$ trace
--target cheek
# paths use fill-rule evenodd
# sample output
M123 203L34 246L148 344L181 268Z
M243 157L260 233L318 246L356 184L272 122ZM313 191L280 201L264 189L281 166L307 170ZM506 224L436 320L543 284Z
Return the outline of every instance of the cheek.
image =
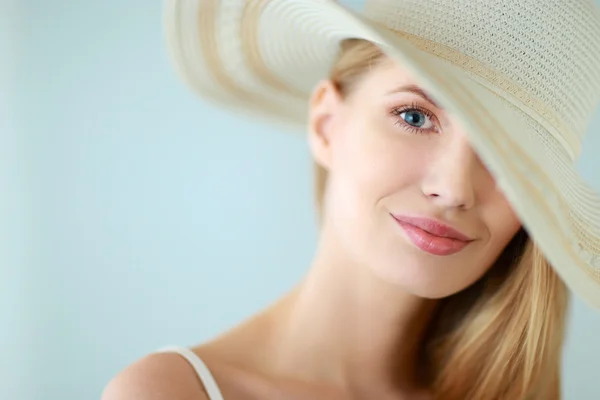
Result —
M371 259L380 253L373 248L374 242L378 243L388 240L388 236L380 237L383 233L381 228L391 210L404 205L393 202L396 197L416 188L422 174L422 158L406 138L398 137L402 133L368 122L361 122L354 118L352 124L345 127L334 143L328 181L328 206L327 215L335 229L338 238L355 259L368 264L380 263L381 260Z
M488 203L480 209L480 217L483 224L487 229L487 234L482 241L482 245L474 249L476 255L472 258L474 262L472 266L475 275L481 275L487 271L492 266L521 227L520 221L507 202L500 194L496 194L496 198Z
M501 253L504 248L521 227L521 223L507 201L498 194L499 198L492 208L490 206L483 216L484 220L489 231L490 241L490 254L497 256Z
M368 203L373 206L392 194L397 193L419 181L424 169L423 156L417 146L411 145L410 140L400 137L401 132L396 132L391 121L386 127L385 122L370 120L366 118L360 119L354 118L353 123L346 125L334 144L331 169L330 173L332 184L344 193L345 200L348 204L353 198L356 203Z

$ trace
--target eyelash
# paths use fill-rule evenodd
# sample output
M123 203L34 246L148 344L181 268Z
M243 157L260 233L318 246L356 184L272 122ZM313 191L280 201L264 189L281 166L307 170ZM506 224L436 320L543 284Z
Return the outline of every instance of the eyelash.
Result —
M421 106L415 103L411 103L410 105L402 107L391 109L391 115L396 119L395 124L404 128L416 134L423 134L423 135L434 132L436 133L440 131L438 129L435 125L435 116L432 112ZM432 121L435 127L428 129L424 129L413 126L409 124L400 117L401 114L408 111L417 111L423 114Z

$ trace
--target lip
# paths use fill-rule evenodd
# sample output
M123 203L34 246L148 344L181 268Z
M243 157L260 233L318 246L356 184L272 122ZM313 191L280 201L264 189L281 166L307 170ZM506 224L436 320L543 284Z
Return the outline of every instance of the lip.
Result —
M403 229L414 245L423 251L434 255L445 256L454 254L460 252L474 240L459 231L447 225L431 219L396 215L390 214Z

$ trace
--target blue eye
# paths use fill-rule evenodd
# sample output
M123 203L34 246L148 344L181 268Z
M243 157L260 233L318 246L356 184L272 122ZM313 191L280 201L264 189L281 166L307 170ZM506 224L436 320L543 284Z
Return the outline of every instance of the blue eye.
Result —
M428 116L421 112L417 110L409 110L403 112L399 115L406 123L410 125L418 128L429 129L428 127L422 128L427 123L433 125Z
M438 128L434 122L435 116L429 111L415 104L409 106L392 110L392 114L395 120L396 124L407 130L417 133L429 133L438 132Z

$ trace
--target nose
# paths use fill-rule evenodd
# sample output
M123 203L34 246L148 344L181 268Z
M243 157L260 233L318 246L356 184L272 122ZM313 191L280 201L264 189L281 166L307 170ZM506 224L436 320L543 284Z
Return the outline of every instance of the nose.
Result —
M464 135L460 135L445 143L432 153L428 167L422 181L422 191L424 195L438 206L444 208L468 210L474 206L476 201L476 181L483 167L479 158Z

